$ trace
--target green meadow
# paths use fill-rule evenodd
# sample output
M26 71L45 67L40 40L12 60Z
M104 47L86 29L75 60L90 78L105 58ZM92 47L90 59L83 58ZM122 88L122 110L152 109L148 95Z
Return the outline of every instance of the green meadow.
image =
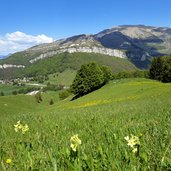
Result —
M146 79L135 78L137 79L128 79L114 80L100 89L73 101L71 96L64 100L59 100L58 92L48 92L42 94L42 102L38 104L33 96L26 95L6 96L0 97L0 166L0 170L9 171L73 171L129 171L150 170L167 171L171 170L171 83L166 84ZM133 148L129 144L125 137L130 136L136 136L140 142L135 145L137 151L133 152ZM23 133L21 131L15 132L14 127L19 120L24 125L28 125L29 130ZM76 151L74 151L71 145L71 137L78 134L79 142L76 146ZM49 105L50 99L54 99L54 105ZM52 79L55 77L52 75Z

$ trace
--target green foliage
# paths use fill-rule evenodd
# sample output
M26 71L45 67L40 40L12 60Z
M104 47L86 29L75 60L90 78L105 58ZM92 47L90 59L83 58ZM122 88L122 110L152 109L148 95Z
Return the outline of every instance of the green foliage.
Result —
M12 93L13 95L17 95L18 93L15 89Z
M54 103L53 99L50 99L49 105L53 105Z
M60 91L59 96L60 100L64 100L65 99L71 95L71 91L69 90L65 90L61 92Z
M109 80L113 79L113 76L111 68L107 66L103 65L101 66L100 67L101 71L102 70L104 77L104 83L105 85L108 81L109 83Z
M151 67L149 71L149 77L152 79L158 80L164 82L171 82L171 57L169 56L170 57L166 57L154 58L152 62Z
M40 103L42 101L42 97L41 92L39 92L35 94L35 98L37 103Z
M157 57L159 58L154 58L152 62L151 66L149 70L149 76L151 79L160 80L162 79L162 75L161 75L163 68L163 61L161 57Z
M97 63L93 62L85 65L82 65L80 70L78 71L76 76L74 80L72 86L73 92L77 97L82 96L91 92L101 87L104 83L104 76L103 72ZM107 71L106 69L105 71Z
M128 71L126 72L127 71L119 72L113 75L113 79L129 78L148 78L149 77L148 73L150 73L146 70L137 70L133 71L130 72Z
M41 60L40 60L32 64L28 63L25 68L21 69L13 70L5 70L4 73L0 72L0 78L4 78L3 77L5 74L6 78L17 77L34 77L51 74L59 72L61 73L67 69L78 70L80 69L81 65L89 63L93 61L95 61L100 65L104 65L109 66L112 70L112 72L126 71L135 70L136 68L131 62L126 59L118 58L100 54L90 53L73 53L71 54L66 52L66 53L59 54L52 57ZM11 64L13 64L12 62L11 60Z
M5 95L3 91L1 91L0 94L0 96L4 96Z
M55 91L62 90L64 86L64 85L59 84L61 85L51 84L50 85L49 81L46 87L43 87L43 91L45 92L46 91Z

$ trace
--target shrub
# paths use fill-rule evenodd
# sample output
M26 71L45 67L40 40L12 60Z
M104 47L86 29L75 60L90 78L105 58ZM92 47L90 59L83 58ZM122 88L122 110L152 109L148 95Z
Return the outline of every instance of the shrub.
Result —
M4 96L4 92L2 90L0 93L0 96Z
M35 93L35 98L37 103L40 103L42 101L42 97L40 92L39 91L36 95Z
M13 95L17 95L18 93L15 89L12 93Z
M53 99L51 99L49 103L49 105L53 105L54 103Z
M59 96L60 100L63 100L70 96L71 93L70 90L65 90L61 92L60 91Z

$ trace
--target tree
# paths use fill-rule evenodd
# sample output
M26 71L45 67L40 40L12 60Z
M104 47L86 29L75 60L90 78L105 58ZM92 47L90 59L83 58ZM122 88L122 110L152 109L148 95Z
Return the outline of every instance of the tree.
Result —
M164 57L163 60L163 64L161 74L161 81L164 82L171 82L171 57Z
M157 80L164 82L171 82L171 56L167 57L154 58L152 62L151 67L149 71L149 78Z
M4 96L4 92L2 90L0 93L0 96Z
M97 63L93 62L92 63L86 64L81 66L81 67L80 71L79 69L74 80L72 86L73 93L77 96L82 96L91 92L101 87L104 83L104 74L100 67Z
M163 69L163 60L160 56L159 58L154 58L151 65L149 72L149 78L161 81L162 79L162 74L161 76Z
M113 76L111 68L107 66L103 65L101 66L100 67L103 72L104 76L104 83L105 85L108 81L109 83L109 80L113 79Z

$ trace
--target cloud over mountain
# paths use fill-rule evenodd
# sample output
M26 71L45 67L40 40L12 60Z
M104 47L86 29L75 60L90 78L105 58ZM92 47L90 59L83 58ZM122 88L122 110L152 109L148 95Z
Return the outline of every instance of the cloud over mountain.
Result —
M47 36L43 34L35 36L31 35L29 35L25 33L19 31L15 31L17 32L9 33L5 34L4 36L0 37L0 54L2 55L6 55L10 53L15 53L13 52L21 51L36 45L44 43L50 43L54 41L53 38Z

